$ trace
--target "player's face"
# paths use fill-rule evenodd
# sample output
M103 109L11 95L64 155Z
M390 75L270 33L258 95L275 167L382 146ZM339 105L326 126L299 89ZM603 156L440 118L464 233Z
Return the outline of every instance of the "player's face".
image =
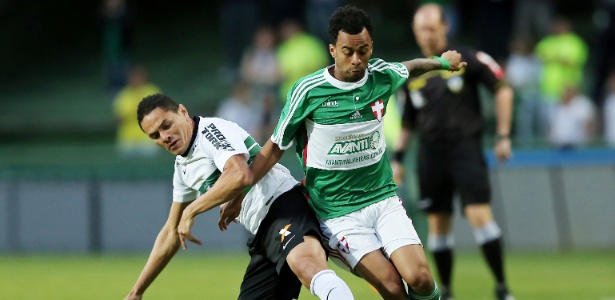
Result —
M179 112L167 111L160 108L156 108L144 117L141 123L142 130L160 146L175 155L179 155L185 152L191 141L193 128L193 122L184 106L180 105Z
M418 12L414 17L413 30L416 40L424 55L427 56L439 55L443 51L444 51L447 43L446 38L446 34L449 26L443 22L442 17L439 11L434 9L426 9Z
M349 82L355 82L363 78L370 58L372 53L373 43L369 33L365 28L361 33L353 35L340 31L335 45L331 44L329 46L330 53L335 61L334 77L342 81Z

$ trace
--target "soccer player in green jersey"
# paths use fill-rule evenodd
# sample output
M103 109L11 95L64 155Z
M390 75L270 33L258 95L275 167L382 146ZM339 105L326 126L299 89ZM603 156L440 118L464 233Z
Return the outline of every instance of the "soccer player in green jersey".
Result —
M286 103L273 135L261 150L250 167L256 183L280 159L284 151L295 144L305 175L302 183L309 193L309 203L321 221L321 227L332 250L330 257L341 261L350 269L373 285L384 299L439 299L439 291L432 277L421 242L396 193L397 189L385 151L383 124L389 97L411 76L417 76L429 71L444 69L455 71L467 65L456 51L447 51L440 57L415 59L399 63L389 63L379 59L370 59L373 49L371 19L362 9L347 5L336 10L329 20L330 52L336 64L304 77L296 82L288 94ZM407 293L403 281L410 287Z

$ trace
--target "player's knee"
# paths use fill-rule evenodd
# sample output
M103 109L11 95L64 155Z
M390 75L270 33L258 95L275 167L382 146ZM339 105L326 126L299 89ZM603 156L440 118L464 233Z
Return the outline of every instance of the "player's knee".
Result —
M428 266L425 264L418 267L417 270L410 275L409 278L404 278L411 289L416 292L420 294L427 294L431 292L434 288L434 283L433 278Z
M327 269L326 255L319 243L318 246L312 245L312 242L306 241L293 248L286 258L287 263L291 269L299 278L303 282L309 282L314 274L322 270Z
M378 291L381 296L385 299L405 299L406 292L402 281L398 274L389 274L385 277L380 279L379 283L372 284Z

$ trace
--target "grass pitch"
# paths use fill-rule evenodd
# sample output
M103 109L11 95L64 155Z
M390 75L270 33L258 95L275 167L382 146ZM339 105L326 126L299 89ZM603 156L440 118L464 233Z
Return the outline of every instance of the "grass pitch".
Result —
M138 276L147 258L147 253L135 255L70 256L54 255L0 255L0 299L18 300L23 299L65 300L76 299L123 299ZM511 288L519 300L559 299L615 300L615 251L605 252L537 253L508 253L506 264ZM180 251L149 289L143 298L148 300L191 299L236 299L243 273L248 261L247 252L221 253L212 253L205 251L197 254ZM493 282L481 257L472 251L457 254L454 275L454 289L457 300L482 300L493 299ZM336 271L350 286L356 299L380 299L363 280L333 266ZM304 288L299 299L317 299Z

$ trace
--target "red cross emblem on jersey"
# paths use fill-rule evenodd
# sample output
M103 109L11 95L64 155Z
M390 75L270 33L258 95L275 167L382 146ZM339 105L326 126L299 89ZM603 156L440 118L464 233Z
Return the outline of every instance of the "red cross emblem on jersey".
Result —
M383 120L382 119L384 115L384 101L381 99L376 101L370 105L372 110L372 112L375 117L379 122Z

